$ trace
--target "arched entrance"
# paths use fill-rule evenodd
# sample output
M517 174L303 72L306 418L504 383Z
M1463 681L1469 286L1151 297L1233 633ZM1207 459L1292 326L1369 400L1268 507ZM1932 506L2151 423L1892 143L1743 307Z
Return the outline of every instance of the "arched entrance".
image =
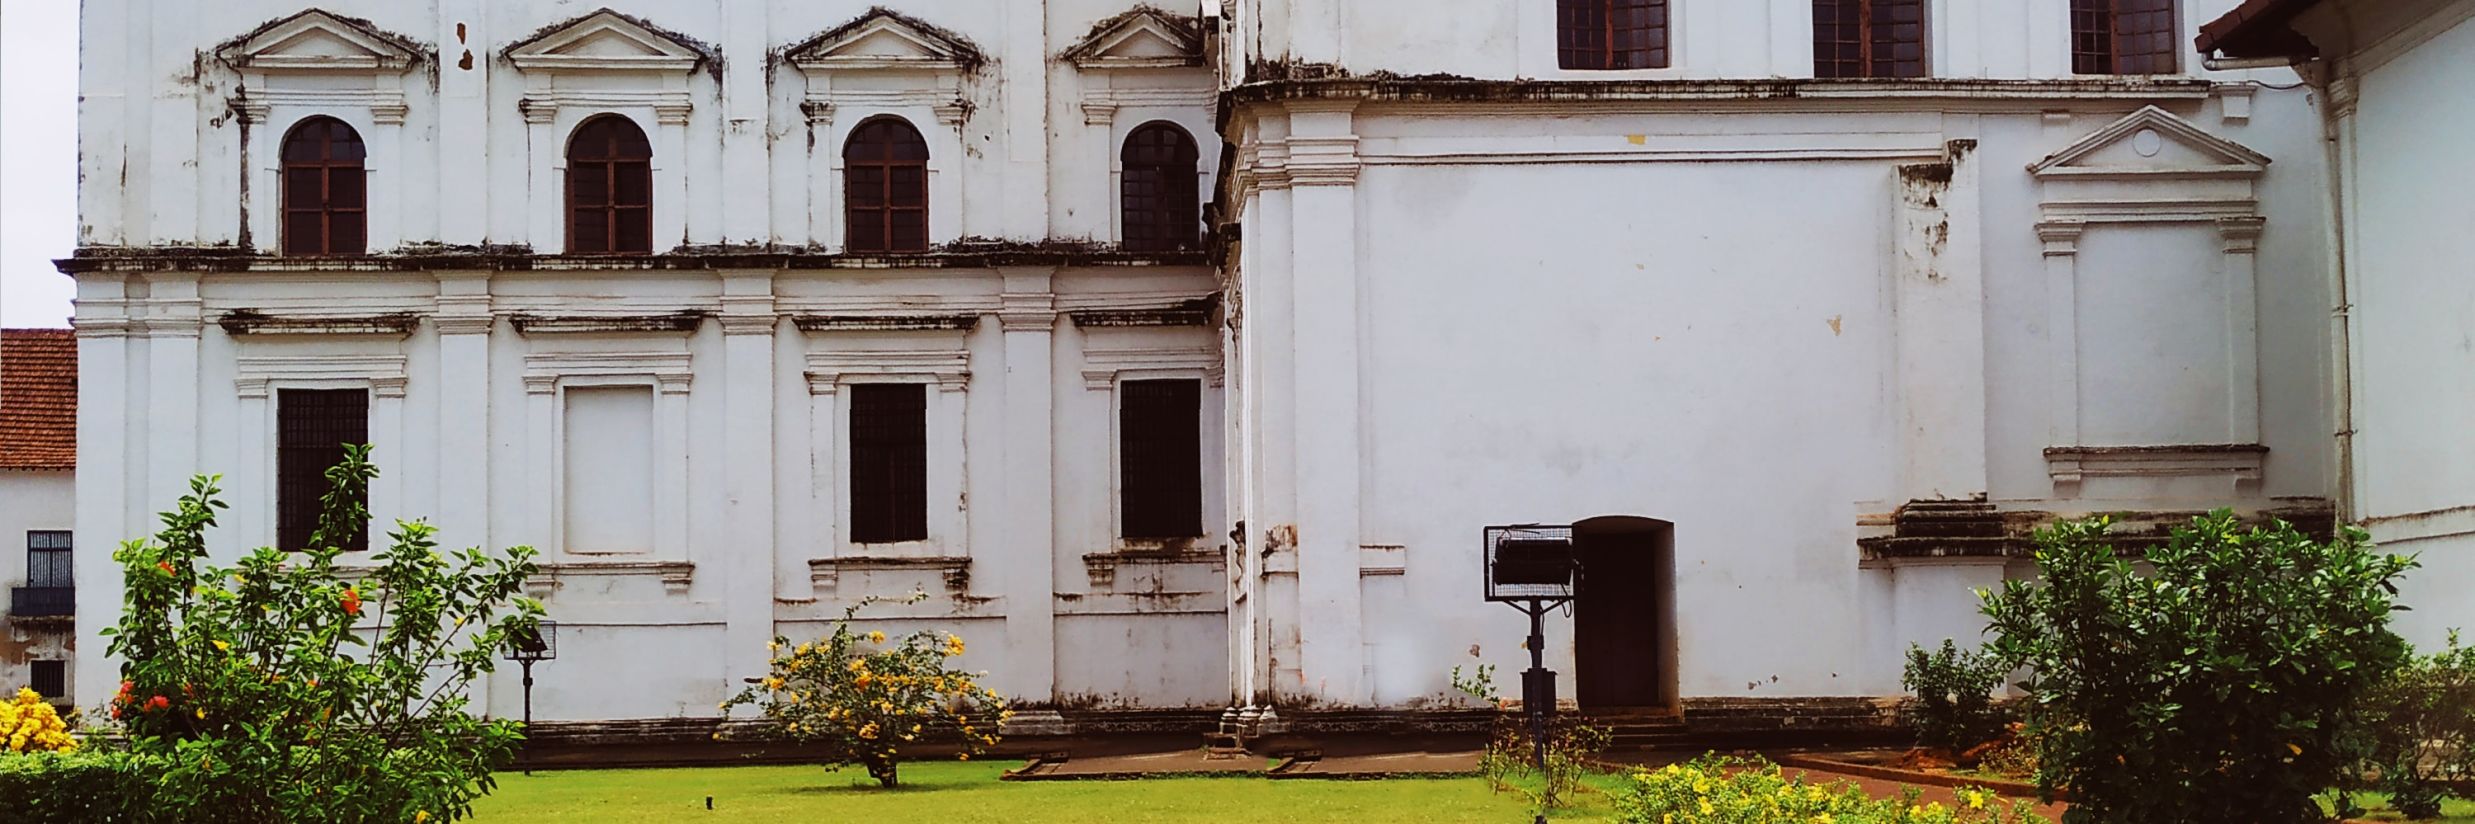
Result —
M1575 695L1582 711L1598 713L1671 713L1678 712L1674 600L1673 525L1666 521L1634 516L1605 516L1577 522L1571 528L1581 569L1574 607Z

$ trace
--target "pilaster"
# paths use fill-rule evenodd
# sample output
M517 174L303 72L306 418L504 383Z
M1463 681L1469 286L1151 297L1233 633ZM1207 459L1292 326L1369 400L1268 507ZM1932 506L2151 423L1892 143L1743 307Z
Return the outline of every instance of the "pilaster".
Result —
M1017 696L1034 702L1055 697L1055 632L1056 552L1053 490L1057 488L1054 457L1055 296L1052 290L1053 267L1000 267L1004 282L999 313L1003 353L1003 445L1000 532L1002 557L986 557L1005 587L1007 676Z
M1290 107L1289 161L1292 209L1290 258L1294 352L1314 354L1296 359L1292 395L1296 446L1293 485L1298 518L1290 531L1296 545L1300 661L1303 693L1326 702L1357 706L1369 700L1362 628L1360 558L1360 486L1362 414L1359 401L1362 322L1356 255L1356 183L1359 167L1351 101L1318 101Z
M1895 340L1902 465L1897 501L1963 499L1987 491L1984 299L1979 179L1974 139L1953 140L1941 161L1898 167L1900 231L1894 264Z
M742 678L761 676L766 666L764 646L774 636L773 609L775 591L774 488L775 336L780 325L774 304L772 271L722 272L721 330L724 336L724 483L727 508L723 521L725 539L718 545L705 541L695 563L718 569L725 584L725 686L736 685Z
M438 454L437 499L441 505L436 513L443 545L497 547L503 544L490 535L490 344L495 321L487 271L443 271L436 274L439 293L432 322L439 339L437 441Z

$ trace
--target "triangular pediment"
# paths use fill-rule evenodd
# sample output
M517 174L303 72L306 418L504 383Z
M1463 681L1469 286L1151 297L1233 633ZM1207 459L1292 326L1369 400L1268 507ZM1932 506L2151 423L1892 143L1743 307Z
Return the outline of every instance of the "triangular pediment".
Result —
M790 49L786 59L803 70L943 69L969 71L985 61L982 52L959 35L883 7L877 7L858 18Z
M651 71L684 72L693 70L709 56L703 45L642 20L605 8L547 29L507 49L508 58L522 71Z
M364 20L342 17L315 8L272 22L217 49L217 56L237 68L267 71L401 72L420 59L422 47L410 39L384 32Z
M1082 68L1163 68L1198 67L1202 65L1202 44L1198 25L1193 18L1180 16L1146 5L1098 22L1087 36L1064 52L1062 57Z
M2210 133L2194 124L2154 105L2121 118L2027 168L2036 176L2105 176L2128 177L2151 176L2258 176L2271 159L2247 147Z

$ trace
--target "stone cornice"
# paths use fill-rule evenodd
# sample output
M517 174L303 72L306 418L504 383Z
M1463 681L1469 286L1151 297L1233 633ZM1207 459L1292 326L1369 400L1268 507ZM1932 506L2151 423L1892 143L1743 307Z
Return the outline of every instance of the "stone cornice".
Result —
M75 256L53 261L57 270L69 275L166 272L231 273L305 273L416 271L670 271L715 269L806 270L986 269L1005 266L1094 267L1206 267L1210 262L1203 251L1135 252L1084 244L1020 244L985 249L962 246L915 254L835 254L818 251L718 250L627 256L539 255L521 251L416 252L342 257L290 258L232 250L185 247L91 247L79 250Z
M1270 80L1242 84L1222 95L1222 118L1256 104L1283 104L1293 112L1297 101L1346 100L1392 104L1449 104L1484 108L1526 104L1622 108L1686 105L1699 109L1717 105L1761 108L1766 102L1813 106L1914 109L1918 100L1956 101L2027 110L2051 108L2055 101L2090 100L2145 101L2206 99L2214 84L2198 78L2143 78L2121 77L2036 80L1948 79L1880 80L1775 79L1496 80L1449 77L1371 77Z

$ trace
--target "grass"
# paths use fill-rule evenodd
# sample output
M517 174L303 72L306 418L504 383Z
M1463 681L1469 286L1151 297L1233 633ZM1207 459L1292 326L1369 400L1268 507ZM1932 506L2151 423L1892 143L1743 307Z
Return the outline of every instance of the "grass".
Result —
M2415 820L2442 824L2475 824L2475 802L2447 798L2442 804L2442 818ZM2387 807L2385 794L2365 793L2356 795L2356 802L2371 812L2360 820L2387 822L2401 822L2410 821ZM2332 809L2332 796L2324 795L2320 800L2324 810Z
M902 787L882 791L859 769L830 773L811 765L677 769L501 773L497 792L476 805L476 820L485 824L556 824L560 822L869 822L873 824L1032 824L1105 821L1131 824L1233 820L1266 821L1335 821L1355 824L1470 824L1529 820L1529 809L1522 795L1492 793L1479 777L1372 781L1274 780L1259 778L1163 778L1129 781L999 782L998 777L1012 762L914 762L902 766ZM1612 815L1604 793L1589 793L1573 808L1551 817L1558 822L1604 822ZM711 795L714 811L703 808Z

